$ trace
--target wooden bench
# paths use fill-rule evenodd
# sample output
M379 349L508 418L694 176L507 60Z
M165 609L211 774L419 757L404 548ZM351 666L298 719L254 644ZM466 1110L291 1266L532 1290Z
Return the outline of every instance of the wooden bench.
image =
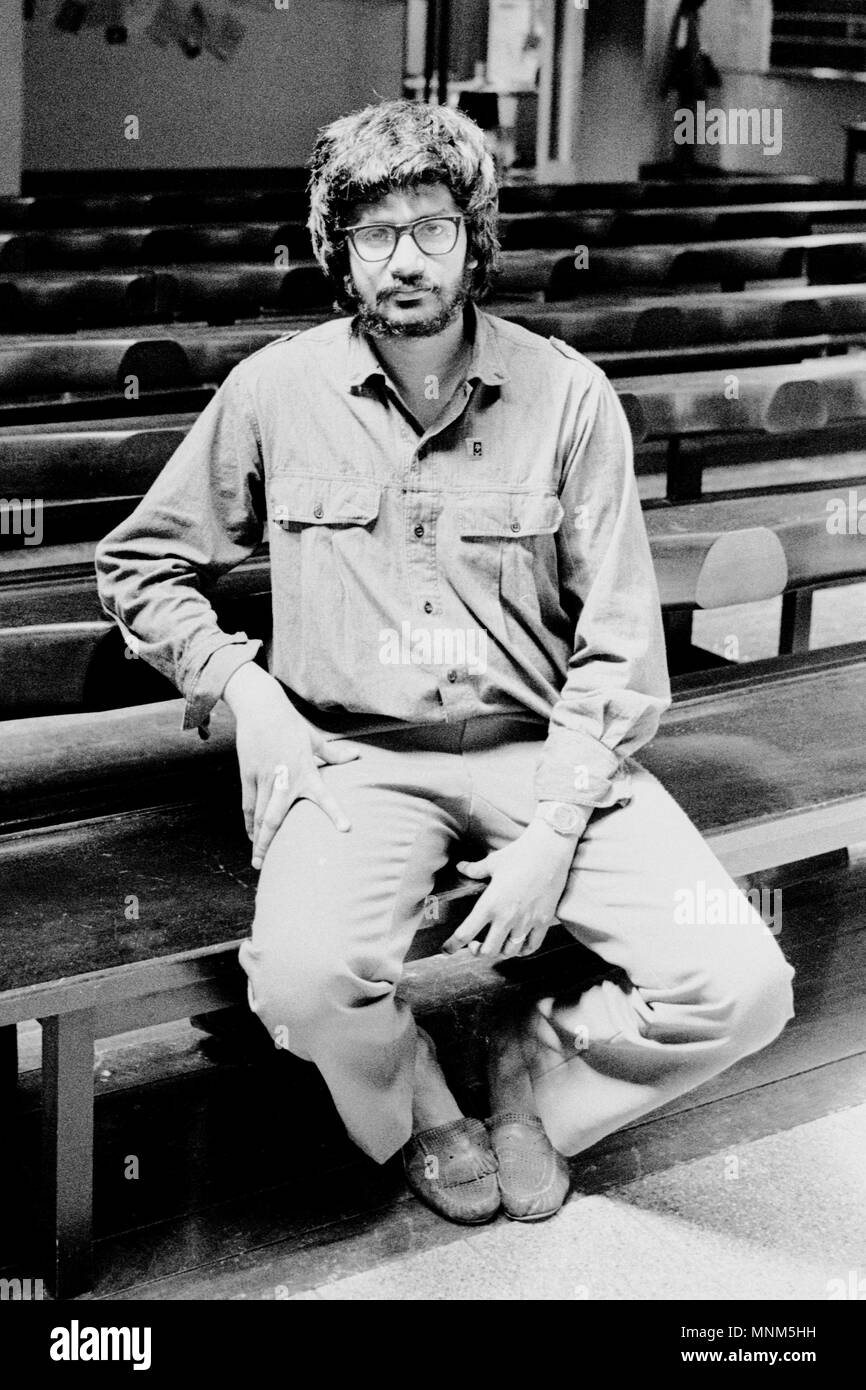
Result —
M81 324L125 324L170 317L177 298L177 283L170 275L153 270L126 270L87 272L53 270L34 273L0 274L0 332L19 331L27 325L71 328Z
M631 378L618 376L614 384L628 416L636 443L651 437L679 438L695 433L754 431L778 434L821 429L866 416L866 352L785 365L771 365L738 369L734 376L728 371L696 371L685 373L661 373Z
M137 394L192 382L187 354L175 338L166 336L77 338L65 336L43 337L34 336L8 341L0 340L0 400L20 400L52 394L87 391L123 393L130 382L134 383Z
M208 261L258 262L275 260L279 249L292 259L310 260L311 252L310 238L304 223L271 221L173 226L80 228L0 233L0 270L19 271L52 268L98 268L110 266L168 265Z
M500 190L500 206L503 212L551 211L603 208L629 209L677 206L705 206L721 208L729 204L844 198L847 190L840 183L821 181L801 174L772 179L724 176L687 181L650 178L637 182L613 183L539 184L532 182L505 182Z
M770 237L685 243L680 246L637 246L629 248L594 248L588 252L586 269L577 269L570 258L555 262L543 293L547 299L577 298L585 289L638 286L682 287L691 284L714 284L730 292L744 289L749 282L779 279L803 280L812 284L839 285L866 279L866 233L850 232L787 237Z
M333 302L333 289L316 262L311 260L287 266L210 262L172 267L163 273L172 277L178 291L176 314L179 319L204 319L210 323L230 323L235 319L257 315L263 312L308 314L312 311L328 312Z
M11 814L0 842L5 904L0 1007L7 1061L13 1051L9 1029L18 1022L38 1017L43 1029L43 1071L45 1272L57 1298L69 1297L89 1287L92 1204L94 1043L98 1037L221 1009L243 1002L246 982L236 960L237 945L251 922L254 884L232 768L230 720L219 712L208 744L181 732L177 701L154 708L16 722L5 729L0 784ZM866 691L866 647L845 663L817 653L780 672L771 662L747 679L724 671L711 687L694 680L677 698L653 746L639 757L677 796L732 875L752 873L852 844L866 837L866 752L859 732ZM436 895L428 903L428 927L417 934L409 960L428 958L450 928ZM403 986L418 1005L417 974L410 963ZM450 960L425 961L427 975L454 968ZM455 885L445 873L436 891L447 895ZM129 921L124 910L133 901L140 918Z
M302 330L324 320L324 315L274 319L266 322L200 328L189 324L153 325L149 339L144 328L132 339L127 328L116 332L128 343L142 343L143 368L110 372L107 365L114 350L106 346L103 367L87 335L0 339L0 428L78 424L124 416L200 413L216 387L239 361L290 329ZM784 364L812 366L823 359L844 363L850 348L864 344L863 331L804 334L796 336L713 341L711 320L705 341L694 343L639 344L608 349L583 343L581 349L613 379L715 371L721 378L735 370ZM491 310L533 326L528 315L544 314L544 306L492 304ZM130 396L123 385L134 375L139 395ZM160 369L155 339L164 345L164 367ZM106 344L110 344L109 329L99 331Z
M674 365L708 367L715 362L785 361L861 343L866 329L866 285L836 285L754 289L734 294L708 293L592 296L549 304L493 300L490 310L541 334L559 336L593 357L613 375L669 370ZM0 343L0 401L7 392L21 399L32 375L38 388L52 383L78 388L118 385L129 373L121 373L122 361L108 375L116 341L145 342L140 355L155 364L158 353L153 338L163 338L162 354L179 363L178 347L166 347L173 340L185 352L190 371L179 375L168 365L158 376L161 381L219 381L236 362L289 328L304 328L328 316L320 301L319 311L279 317L270 322L220 327L218 333L188 325L153 325L149 339L144 331L134 339L121 329L116 340L107 333L35 340L18 337ZM251 280L241 287L241 299L270 295L272 304L290 296L311 310L313 301L326 294L318 271L305 266L281 267L244 267ZM229 297L238 290L229 266L181 268L189 277L187 299L188 313L211 309L213 316L231 315L244 306ZM0 405L0 422L58 418L57 412L16 410L14 415ZM124 405L116 393L111 399L130 415L142 410L135 398ZM86 418L86 409L69 402L70 418ZM157 402L155 409L185 408Z
M555 335L581 351L596 350L607 353L740 342L744 339L761 340L805 338L824 334L845 335L860 341L866 327L866 286L772 288L729 294L718 292L660 295L642 297L596 296L557 305L523 303L493 303L491 310L545 336Z
M535 245L554 248L581 244L616 247L625 245L798 236L844 228L866 226L866 198L838 197L834 198L770 203L742 202L738 205L647 207L618 209L602 206L569 211L502 213L499 220L503 246L509 249L525 249Z
M619 266L630 267L626 248L646 247L644 259L658 260L665 249L672 260L690 249L698 256L708 243L717 245L721 255L728 243L744 242L757 253L756 242L790 241L788 261L794 262L795 241L813 234L813 223L858 221L866 225L866 201L827 204L720 212L716 209L660 210L625 215L603 210L574 214L504 214L500 219L500 234L505 254L524 250L561 249L586 244L597 253L598 274L602 274L602 251L619 252L611 260L607 278L614 280ZM54 269L100 269L113 266L160 266L209 261L274 262L278 251L291 259L310 260L310 238L304 222L281 221L170 225L88 227L0 232L0 272L21 272ZM762 249L766 264L777 266L780 250L770 245ZM709 252L702 256L703 268L697 278L712 279ZM778 267L767 274L784 274Z
M223 221L252 221L291 218L306 219L308 203L305 190L287 184L284 189L264 188L220 192L212 191L132 193L127 192L110 195L11 195L0 198L0 227L12 229L31 228L35 229L91 226L199 223L206 220Z
M0 196L0 228L39 228L118 224L139 225L150 222L185 224L211 220L239 221L289 217L305 220L308 209L304 175L279 179L231 180L226 170L220 170L220 189L190 188L183 191L156 187L148 192L122 190L108 195L75 191ZM797 175L769 180L750 178L707 179L688 184L662 180L620 184L612 183L543 185L505 180L499 192L503 211L654 206L680 202L721 206L732 200L774 201L843 196L845 188Z
M0 331L19 330L27 320L71 328L84 324L130 324L174 316L222 323L265 312L328 310L334 294L316 262L302 262L287 267L214 262L170 267L93 272L53 271L0 275Z

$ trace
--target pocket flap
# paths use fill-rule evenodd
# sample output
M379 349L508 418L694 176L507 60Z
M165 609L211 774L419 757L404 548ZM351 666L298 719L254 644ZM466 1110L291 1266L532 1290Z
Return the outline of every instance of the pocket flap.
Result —
M343 525L366 524L374 520L379 512L382 485L349 477L325 479L298 475L277 477L271 480L268 490L270 519L284 527L291 524L314 525Z
M490 536L518 538L525 535L554 533L559 527L565 512L557 495L496 492L489 492L481 495L476 494L459 506L459 525L461 537Z

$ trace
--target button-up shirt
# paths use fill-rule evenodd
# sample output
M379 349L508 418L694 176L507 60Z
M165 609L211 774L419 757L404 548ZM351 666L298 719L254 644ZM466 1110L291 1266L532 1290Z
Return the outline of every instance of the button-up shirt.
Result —
M315 725L347 737L386 728L512 714L539 723L535 796L593 808L628 800L628 770L622 761L651 739L670 697L657 587L635 481L630 432L617 396L604 374L575 350L469 306L465 319L472 346L467 376L431 426L422 430L354 319L333 320L274 342L235 366L136 509L99 546L96 560L101 600L135 651L169 677L185 696L184 728L204 727L232 672L260 654L261 642L221 630L208 594L215 580L269 542L273 626L263 657L298 709ZM435 400L439 382L424 383L425 397Z

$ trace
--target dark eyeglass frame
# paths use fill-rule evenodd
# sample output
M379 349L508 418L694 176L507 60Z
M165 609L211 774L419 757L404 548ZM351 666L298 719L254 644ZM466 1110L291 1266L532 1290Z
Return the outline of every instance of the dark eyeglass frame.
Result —
M404 232L409 231L415 244L424 256L439 256L449 254L456 246L459 233L459 225L465 222L465 216L461 214L429 214L425 216L406 223L394 224L383 222L363 223L341 228L341 232L351 244L359 258L369 263L387 261L394 253ZM419 244L416 234L416 227L425 222L447 222L453 224L455 229L452 244L447 250L437 251L427 251ZM382 256L371 256L363 254L355 240L355 233L362 230L387 227L394 235L393 243L388 251Z

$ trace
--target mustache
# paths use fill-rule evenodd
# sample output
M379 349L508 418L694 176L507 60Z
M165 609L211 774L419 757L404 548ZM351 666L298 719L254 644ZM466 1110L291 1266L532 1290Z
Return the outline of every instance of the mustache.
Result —
M402 284L389 289L382 289L377 292L376 297L376 303L383 303L390 299L400 295L418 293L425 291L434 292L434 286L421 282L410 283Z

